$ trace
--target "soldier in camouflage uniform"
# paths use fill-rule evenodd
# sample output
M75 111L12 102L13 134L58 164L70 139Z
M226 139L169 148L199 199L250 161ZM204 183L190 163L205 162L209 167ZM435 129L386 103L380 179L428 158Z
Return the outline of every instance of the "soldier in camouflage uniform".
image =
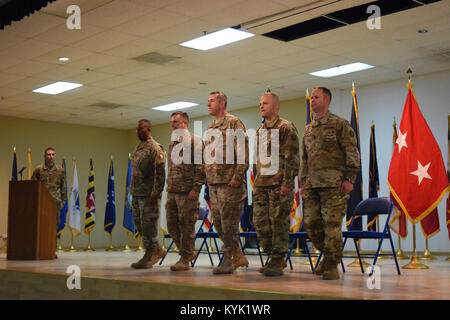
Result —
M132 179L131 183L132 207L134 222L139 233L143 238L143 243L146 251L142 259L130 266L134 268L150 268L161 258L165 256L166 252L159 244L157 238L158 230L157 226L159 215L161 192L163 191L165 179L165 161L163 149L151 136L151 121L144 119L139 121L136 127L136 132L140 142L135 149L132 155Z
M198 218L199 194L202 186L205 182L205 176L203 158L203 141L198 137L188 131L189 118L186 112L178 111L171 114L171 124L173 131L168 156L168 165L166 215L167 224L168 230L173 240L179 249L179 253L181 257L177 263L171 266L171 271L178 271L189 270L189 264L196 256L194 252L195 238L195 223Z
M360 157L356 144L356 136L348 121L329 112L328 108L331 100L331 93L327 88L316 87L311 94L311 106L315 114L315 119L305 127L302 150L301 167L299 174L304 204L304 222L306 230L315 247L322 251L324 258L315 271L317 275L322 275L325 280L339 279L339 274L337 266L342 256L342 221L345 216L349 194L353 189L353 183L360 168Z
M205 169L207 182L210 190L211 210L214 225L223 243L224 256L219 266L213 269L213 274L221 274L232 273L238 267L248 266L248 261L240 249L239 240L239 222L246 196L245 177L248 166L248 140L243 123L236 117L226 112L227 98L223 92L212 92L208 99L208 110L210 115L214 116L214 120L209 124L206 131L205 154ZM214 145L218 147L211 152L210 148ZM208 135L213 136L208 140Z
M64 204L67 198L65 184L66 186L65 178L64 169L55 164L55 150L52 148L47 148L44 153L44 164L37 166L33 172L31 179L34 180L40 180L49 191L56 203L57 208L56 221L56 225L58 228L60 221L60 211Z
M293 123L279 117L279 99L277 95L272 93L265 93L260 100L260 111L265 123L256 131L257 160L253 167L253 172L255 176L253 201L254 205L254 222L258 238L264 250L271 258L267 265L259 270L266 276L281 276L286 265L285 256L288 251L290 219L289 219L294 197L294 179L299 169L299 140L297 130ZM263 156L271 157L269 161L264 161ZM272 153L278 151L274 154L272 159Z

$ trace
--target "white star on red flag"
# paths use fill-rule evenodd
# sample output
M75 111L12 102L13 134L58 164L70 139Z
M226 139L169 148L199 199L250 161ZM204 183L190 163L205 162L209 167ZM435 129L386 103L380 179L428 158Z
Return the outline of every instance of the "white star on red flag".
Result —
M408 147L406 141L406 137L408 132L406 132L403 134L399 129L398 139L397 137L396 143L398 146L398 152L400 153L403 147Z
M423 167L419 160L418 163L418 169L415 171L411 172L412 175L416 175L418 178L418 184L420 185L423 179L425 178L432 179L430 175L428 173L428 169L430 166L431 162L424 166Z

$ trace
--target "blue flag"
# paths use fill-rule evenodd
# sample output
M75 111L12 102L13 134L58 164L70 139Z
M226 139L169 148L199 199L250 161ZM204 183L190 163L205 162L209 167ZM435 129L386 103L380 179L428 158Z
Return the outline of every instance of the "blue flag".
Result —
M306 102L306 125L310 123L313 119L313 113L311 107L311 98L309 94L310 93L307 93L305 98Z
M350 199L348 200L347 211L347 229L351 222L351 215L358 203L362 201L362 179L361 168L354 182L353 189L350 194ZM352 107L351 122L351 126L355 133L357 142L357 147L359 154L360 152L359 123L358 109L357 105L356 92L353 87L352 94ZM351 230L362 230L362 221L361 217L357 217L354 222ZM360 169L361 167L361 159L360 161Z
M67 214L68 210L68 200L67 197L63 206L60 211L60 222L57 228L57 238L59 239L61 236L63 230L64 230L66 223ZM67 193L67 183L66 166L65 159L63 159L62 166L64 170L65 180L65 185L66 195Z
M369 171L369 198L374 197L378 197L378 190L380 189L379 182L379 175L378 170L376 149L375 136L375 125L371 126L370 144L370 148ZM372 231L376 231L376 221L377 215L368 215L367 227L368 225L368 230Z
M11 180L13 181L17 181L18 180L17 165L17 161L15 148L14 147L13 159L12 172L12 176Z
M113 162L111 159L110 166L110 167L108 179L108 185L107 198L105 215L104 226L104 230L109 233L111 234L114 228L115 224L116 213L115 202L114 174Z
M132 170L131 159L129 156L128 160L128 164L127 179L126 183L125 204L124 209L123 228L127 231L135 235L136 232L132 213L131 206L132 200L132 196L130 191L131 183L131 178Z

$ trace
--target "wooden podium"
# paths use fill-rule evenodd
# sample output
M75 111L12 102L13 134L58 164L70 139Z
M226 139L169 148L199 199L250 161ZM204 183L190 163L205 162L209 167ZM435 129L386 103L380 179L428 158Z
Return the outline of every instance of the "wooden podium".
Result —
M55 259L56 241L56 219L57 209L55 201L45 186L39 181L28 180L24 181L10 181L9 186L8 232L7 251L7 260L36 260Z

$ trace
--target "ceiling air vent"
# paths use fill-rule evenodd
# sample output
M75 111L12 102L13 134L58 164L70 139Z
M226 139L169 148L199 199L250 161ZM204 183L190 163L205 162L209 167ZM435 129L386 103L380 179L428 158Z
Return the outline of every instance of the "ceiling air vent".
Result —
M105 109L114 109L125 106L126 105L113 103L107 102L97 102L99 103L92 104L89 106L99 107Z
M171 56L167 55L163 55L157 52L153 52L146 54L132 58L132 60L133 60L150 63L158 64L162 64L170 62L176 60L181 59L181 57Z

